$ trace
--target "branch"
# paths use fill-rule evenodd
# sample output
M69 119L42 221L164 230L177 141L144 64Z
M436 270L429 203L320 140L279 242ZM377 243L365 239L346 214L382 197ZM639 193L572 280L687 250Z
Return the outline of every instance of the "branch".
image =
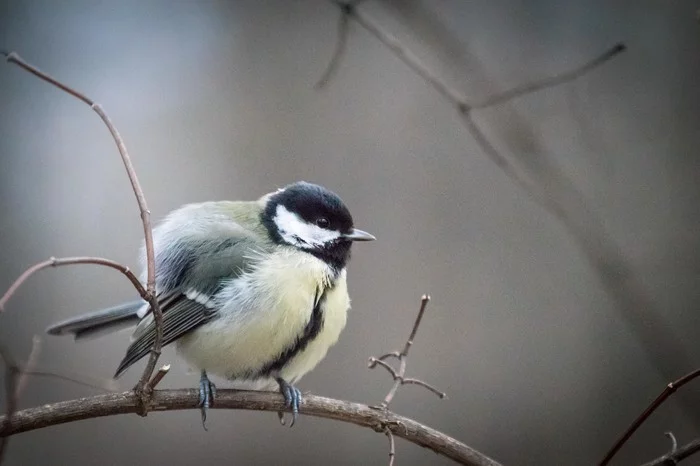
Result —
M371 370L378 365L386 369L390 374L394 380L394 384L378 408L387 409L400 386L406 384L414 384L426 388L434 393L442 399L446 397L445 393L440 391L426 382L413 378L405 378L408 353L412 345L428 303L430 300L430 295L423 295L421 301L421 305L410 335L407 340L402 351L387 353L379 357L370 357L368 366ZM391 357L397 358L399 362L399 369L397 370L384 361Z
M150 356L136 389L145 396L145 390L154 370L161 351L163 334L162 329L162 314L157 301L155 285L155 262L152 231L150 220L150 214L144 194L125 145L118 131L100 105L85 95L61 82L30 64L26 62L15 52L2 52L8 62L16 65L45 81L55 86L88 105L99 115L109 131L116 144L124 165L138 205L144 233L147 268L147 281L145 299L149 303L154 316L155 328L155 339ZM141 295L142 287L135 285Z
M615 455L635 432L651 415L659 407L674 393L680 388L691 381L700 376L700 369L695 370L674 381L669 383L664 389L636 419L632 423L622 434L608 452L599 464L603 466L607 465Z
M383 433L388 430L395 436L403 438L422 447L428 448L461 464L476 466L499 466L497 462L468 446L436 430L387 410L378 410L362 404L305 394L304 403L299 407L300 413L318 417L351 423ZM75 421L112 415L140 412L140 399L132 390L123 393L102 395L45 405L16 412L9 420L5 417L0 417L0 438L33 430ZM281 396L272 392L244 391L226 389L217 391L215 409L240 409L276 412L288 411ZM146 405L148 411L162 411L192 409L199 409L198 391L194 389L178 389L174 390L155 390Z
M32 370L38 359L41 348L41 340L35 335L33 342L29 358L24 370L19 365L5 347L0 346L0 356L5 366L5 393L6 397L5 408L5 415L0 422L0 429L3 430L9 425L16 411L21 393L26 383L26 372ZM7 450L9 438L3 437L0 440L0 463L1 463Z
M53 257L46 261L38 263L28 269L20 275L0 299L0 313L4 311L6 305L9 300L20 287L33 275L41 270L51 267L58 267L67 265L84 264L93 264L102 266L112 268L120 272L129 279L142 298L147 299L149 295L138 279L128 267L108 259L96 257L79 257L55 258Z
M656 459L644 464L643 466L662 466L675 465L681 461L700 451L700 439L696 439L683 446L675 448L670 452Z
M480 103L472 105L472 109L483 109L498 105L522 96L534 93L541 90L558 86L575 80L585 75L597 67L604 64L626 50L626 45L622 43L618 43L589 62L569 71L534 82L518 86L512 89L489 96Z

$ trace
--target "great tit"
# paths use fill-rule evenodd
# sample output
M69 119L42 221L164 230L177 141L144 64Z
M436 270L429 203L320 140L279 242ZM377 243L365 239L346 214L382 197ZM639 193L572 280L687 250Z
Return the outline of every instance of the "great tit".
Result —
M346 322L346 315L350 305L346 280L346 269L353 241L374 241L374 236L355 227L349 210L336 194L323 187L305 182L297 182L264 196L256 201L225 201L190 204L173 211L153 230L157 297L163 316L163 345L176 342L178 352L188 363L201 371L199 396L203 424L208 408L214 403L215 385L206 377L208 372L256 389L279 389L292 413L292 426L297 416L302 393L293 385L317 365L337 339ZM155 325L149 303L139 300L61 322L50 327L48 334L73 334L76 340L117 330L137 324L129 347L114 376L119 377L133 364L149 353L155 338Z

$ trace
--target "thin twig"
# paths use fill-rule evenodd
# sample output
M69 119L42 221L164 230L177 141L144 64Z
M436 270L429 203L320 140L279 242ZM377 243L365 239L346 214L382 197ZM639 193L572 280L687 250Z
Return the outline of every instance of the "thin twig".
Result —
M622 434L606 454L602 461L599 464L603 466L607 465L615 455L640 426L645 422L656 409L660 406L674 393L680 388L694 379L700 376L700 369L695 370L668 384L664 389L636 419L632 423Z
M357 8L350 8L348 15L386 46L400 59L410 68L420 76L445 98L459 107L469 108L469 105L465 97L459 92L450 87L420 61L414 53L402 45L400 41L393 35L385 31L370 18L365 15Z
M336 45L332 56L324 72L314 86L315 89L319 90L325 87L337 70L339 64L346 50L347 38L348 34L349 16L348 9L353 8L349 4L342 7L338 23Z
M382 433L388 428L393 435L434 451L463 465L480 466L499 466L498 462L445 434L409 418L404 417L387 410L378 410L362 404L305 394L304 401L299 408L300 413L354 424ZM134 413L141 409L138 395L131 391L100 395L46 405L15 412L11 419L0 417L0 437L7 436L68 422L119 414ZM276 412L289 411L282 396L273 392L222 389L217 391L215 409L239 409ZM180 389L176 390L155 390L147 403L148 412L174 410L199 409L199 392L195 389Z
M4 428L6 424L10 422L16 411L18 406L20 396L26 384L25 372L14 359L8 349L0 345L0 357L5 366L5 394L6 398L5 407L5 421L0 424ZM30 370L36 365L41 349L41 341L36 335L32 342L32 346L26 367L26 370ZM9 439L5 438L0 438L0 464L6 452Z
M5 366L5 393L6 397L5 406L5 415L2 424L2 430L6 429L12 421L18 404L17 389L17 380L20 372L19 367L10 353L4 346L0 346L0 356ZM7 450L9 438L0 438L0 463L1 463Z
M408 352L413 344L415 337L430 298L428 295L423 295L421 299L421 305L413 326L412 330L401 352L391 352L383 355L378 358L374 357L369 358L368 368L372 369L378 365L384 368L389 372L393 379L394 383L382 402L379 407L382 409L387 409L400 386L406 384L413 384L421 386L431 391L441 398L445 398L446 394L440 391L431 385L418 379L412 378L405 378ZM399 362L399 369L397 370L383 360L391 357L397 358Z
M170 364L165 364L167 365L162 366L158 371L153 377L149 383L148 386L150 390L154 390L155 388L170 370Z
M20 369L18 378L16 385L14 396L19 399L28 381L28 377L37 366L39 357L41 352L42 342L39 336L35 335L32 340L32 347L30 354L24 367Z
M77 257L55 258L53 257L45 261L33 265L20 275L0 299L0 312L4 311L6 305L9 300L20 287L34 274L46 268L80 264L92 264L112 268L122 273L132 284L142 298L147 299L149 295L136 276L128 267L108 259L96 257Z
M692 441L680 447L677 447L672 451L641 466L662 466L675 465L687 458L700 451L700 438Z
M94 389L109 392L117 392L116 383L113 379L103 380L95 379L80 375L74 375L45 370L30 370L22 369L22 373L27 376L51 378L61 380Z
M618 43L600 55L589 62L569 71L531 83L521 85L509 90L495 94L486 98L482 102L472 105L472 109L483 109L501 104L516 98L526 95L534 93L541 90L554 87L571 82L587 74L597 67L602 65L627 49L623 43Z
M675 436L672 431L668 431L663 434L666 436L671 440L672 446L670 452L671 453L675 453L678 448L678 444L677 440Z
M144 396L148 395L143 392L152 375L161 352L162 342L162 314L157 301L155 285L155 261L150 214L145 197L136 173L125 145L118 131L109 118L102 107L87 96L68 86L23 60L16 52L3 52L8 62L15 64L45 81L57 87L90 106L100 117L112 136L116 144L124 165L139 207L144 234L147 269L146 298L154 315L155 329L155 339L148 362L136 388Z
M395 442L393 434L387 426L384 431L384 432L388 439L389 443L389 459L388 466L393 466L395 457Z

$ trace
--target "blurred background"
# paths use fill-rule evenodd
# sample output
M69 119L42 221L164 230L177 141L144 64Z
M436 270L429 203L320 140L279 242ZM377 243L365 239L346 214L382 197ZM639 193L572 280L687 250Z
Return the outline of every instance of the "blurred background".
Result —
M348 277L353 305L346 330L324 361L299 384L302 391L371 404L381 400L392 383L385 371L366 369L366 358L402 347L424 292L433 297L412 351L407 375L427 380L449 394L446 401L412 385L400 389L392 409L443 431L506 464L589 464L599 461L616 438L667 383L700 365L698 304L700 293L698 148L700 144L700 27L697 1L366 1L359 8L412 50L435 73L474 102L516 85L577 67L622 40L630 50L578 80L476 113L474 117L500 151L529 174L553 166L578 194L588 213L579 227L596 231L592 249L605 251L596 264L581 246L582 238L533 201L487 158L467 131L454 108L362 27L351 21L346 54L326 89L313 89L334 50L339 9L329 1L107 2L0 1L0 44L101 102L126 140L155 220L184 203L216 199L252 199L298 179L316 182L335 190L349 206L359 227L376 234L378 242L356 246ZM80 102L9 64L0 68L0 287L3 291L28 266L51 256L92 255L109 257L135 267L142 234L136 204L114 144L98 117ZM88 420L19 435L10 440L7 465L386 464L387 440L372 430L304 416L292 430L279 427L275 413L213 411L205 433L196 410ZM136 297L129 283L112 270L80 266L40 272L18 292L1 318L0 338L20 360L27 358L33 337L58 320ZM617 464L635 464L660 456L671 447L663 431L673 431L681 444L700 435L700 389L690 386L655 413L619 454ZM78 344L67 338L44 338L39 368L108 380L126 348L128 332ZM22 408L95 394L99 391L43 377L31 380L21 400ZM431 452L397 439L397 465L451 464ZM161 387L194 387L198 380L169 348L160 361L175 363ZM141 364L118 382L128 390L140 374Z

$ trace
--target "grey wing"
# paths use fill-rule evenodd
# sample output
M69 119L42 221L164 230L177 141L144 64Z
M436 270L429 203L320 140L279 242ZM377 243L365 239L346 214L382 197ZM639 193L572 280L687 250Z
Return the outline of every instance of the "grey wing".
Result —
M166 297L159 305L163 314L163 320L162 329L163 333L162 346L165 346L214 317L214 311L210 305L204 304L188 298L183 294L180 293ZM133 340L119 366L114 376L116 378L123 374L129 367L149 353L154 344L156 332L154 319L150 315L142 320L134 334Z
M239 276L254 265L261 252L269 246L253 237L247 235L240 237L218 238L210 240L190 241L186 245L173 248L165 262L156 264L167 277L167 286L161 287L159 298L159 306L163 315L163 346L169 344L217 316L216 302L213 298L222 286ZM116 379L133 364L149 353L155 341L155 325L150 308L134 332L131 343L115 374Z

